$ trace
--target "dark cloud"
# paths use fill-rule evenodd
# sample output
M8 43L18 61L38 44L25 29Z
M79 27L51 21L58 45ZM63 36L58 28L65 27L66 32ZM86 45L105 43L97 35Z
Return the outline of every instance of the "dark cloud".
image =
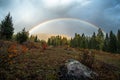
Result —
M120 25L119 24L120 17L118 16L120 16L120 12L119 5L120 3L116 2L119 0L91 0L91 1L88 5L84 6L83 7L79 6L70 11L69 15L74 17L79 18L92 23L98 26L103 29L107 32L110 32L108 31L112 30L116 32Z
M9 7L12 3L11 2L10 0L5 1L7 0L0 0L0 7L5 8Z
M54 4L52 2L53 0L52 1L48 0L0 0L0 20L2 20L7 13L10 12L13 17L14 24L16 32L25 27L28 29L32 28L31 27L36 25L44 21L52 19L65 17L70 18L78 18L89 22L98 26L103 29L107 32L108 32L111 30L113 30L115 33L120 27L120 0L57 0L55 1L59 1ZM49 1L47 4L46 1Z

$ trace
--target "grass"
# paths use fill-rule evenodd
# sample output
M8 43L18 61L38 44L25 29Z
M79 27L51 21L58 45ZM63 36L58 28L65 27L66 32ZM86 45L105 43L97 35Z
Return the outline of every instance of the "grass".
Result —
M3 79L5 78L7 80L16 80L14 79L21 80L53 80L57 80L58 78L57 72L59 71L59 67L64 64L65 64L65 61L72 58L80 61L81 54L85 51L84 50L80 50L72 48L69 50L65 50L65 48L63 47L54 47L50 48L46 49L48 50L42 51L41 48L34 48L29 50L25 53L22 54L18 56L13 59L14 63L13 63L9 66L8 70L1 68L0 69L1 70L0 74L0 78ZM98 61L105 62L107 64L111 64L117 67L120 67L120 55L118 54L112 54L104 52L98 51L93 51L95 54L95 59L100 60ZM99 73L101 71L102 75L103 74L100 79L100 80L104 80L108 79L111 80L115 80L115 78L111 78L112 73L108 71L110 74L105 73L103 69L104 65L101 67L96 69L95 71ZM101 65L100 63L99 65ZM95 66L96 68L96 65Z
M97 52L97 54L95 54L96 59L97 59L104 62L115 66L119 68L120 68L120 55L119 54L115 54L104 52Z

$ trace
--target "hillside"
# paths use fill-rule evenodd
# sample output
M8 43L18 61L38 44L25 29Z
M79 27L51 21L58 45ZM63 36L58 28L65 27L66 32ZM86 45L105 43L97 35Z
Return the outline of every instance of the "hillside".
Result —
M58 80L59 75L58 74L60 66L64 65L66 60L71 59L75 59L79 61L81 61L82 55L84 53L90 50L78 49L72 48L66 49L66 47L51 47L53 46L49 47L44 51L39 47L36 48L36 47L29 49L24 53L21 54L12 59L12 63L8 66L7 65L7 69L1 68L0 74L0 78L4 80L4 79L7 80L15 79L18 80L51 80ZM120 55L118 54L112 54L104 52L92 50L94 51L91 52L95 54L95 59L94 63L91 68L91 69L99 74L99 79L102 80L118 80L120 73L120 62L119 64L120 59Z

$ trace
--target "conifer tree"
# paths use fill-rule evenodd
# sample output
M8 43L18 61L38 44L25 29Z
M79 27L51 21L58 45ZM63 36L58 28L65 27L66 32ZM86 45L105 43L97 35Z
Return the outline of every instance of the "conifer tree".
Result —
M120 30L118 30L117 35L117 52L120 53Z
M35 36L34 42L38 42L38 38L39 37Z
M51 39L49 37L47 43L49 45L51 45Z
M20 43L22 43L28 40L29 33L25 30L25 27L21 32L17 33L16 38L16 40Z
M81 40L81 48L86 48L87 46L86 42L86 38L83 32Z
M110 30L110 34L109 47L109 51L115 53L117 50L117 40L115 34L111 31Z
M10 40L11 39L14 32L13 24L12 21L12 17L10 16L10 12L5 18L2 22L1 20L0 31L0 37L1 39L5 39Z
M103 51L109 51L109 37L107 32L106 35L104 42Z
M63 37L62 40L62 45L64 45L68 44L68 42L66 37Z
M98 44L97 45L99 50L102 50L103 49L104 41L104 36L103 32L101 28L98 29L97 39L96 37Z
M89 48L92 49L98 49L98 43L96 39L96 33L94 32L89 42Z

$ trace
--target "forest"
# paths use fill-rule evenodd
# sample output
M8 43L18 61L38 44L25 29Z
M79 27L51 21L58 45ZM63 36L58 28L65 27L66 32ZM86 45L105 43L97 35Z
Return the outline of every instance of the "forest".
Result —
M106 35L104 35L103 31L100 29L99 28L97 35L96 33L92 33L94 34L90 37L89 36L85 36L84 32L82 35L75 33L75 36L69 40L66 39L68 38L63 37L62 39L61 36L52 36L52 37L48 39L48 45L58 46L67 45L68 45L75 48L91 49L100 50L113 53L120 53L120 30L118 30L117 34L114 34L111 30L110 33L106 33Z
M113 33L112 29L109 33L103 33L102 29L100 27L98 30L98 33L96 33L94 32L92 36L87 36L83 33L84 34L79 34L75 33L75 36L69 40L65 37L62 38L62 37L58 35L59 36L52 36L51 39L50 37L46 43L49 45L58 46L70 45L68 46L78 48L88 49L92 49L105 51L113 53L120 53L120 30L117 31L119 32L115 33L117 34ZM28 40L32 40L36 42L39 41L41 40L36 37L38 36L33 36L31 35L29 39L29 32L25 30L25 28L20 32L19 32L16 34L14 34L14 30L12 21L12 17L10 16L10 12L5 18L2 22L1 20L0 31L0 39L3 40L1 39L5 40L3 39L8 40L15 40L19 42L20 43L22 43Z

